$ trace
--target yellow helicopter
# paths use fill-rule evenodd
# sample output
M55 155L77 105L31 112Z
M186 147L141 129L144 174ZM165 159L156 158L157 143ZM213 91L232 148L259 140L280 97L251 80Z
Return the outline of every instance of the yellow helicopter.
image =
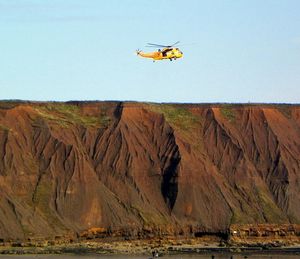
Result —
M160 49L156 50L158 51L151 52L147 52L147 53L137 49L136 54L139 56L146 58L152 58L154 63L157 60L169 59L171 62L174 58L175 61L177 58L182 58L183 56L183 52L178 49L180 48L174 47L180 42L178 41L172 45L162 45L150 43L146 43L149 45L145 47L156 47L163 48L162 50Z

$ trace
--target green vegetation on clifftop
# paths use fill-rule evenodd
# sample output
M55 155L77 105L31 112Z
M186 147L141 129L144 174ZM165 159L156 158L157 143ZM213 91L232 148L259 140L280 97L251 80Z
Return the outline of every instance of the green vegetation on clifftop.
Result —
M103 113L98 116L99 117L84 115L79 106L71 104L59 103L51 103L41 106L35 106L35 109L41 117L45 119L55 123L63 127L67 127L71 124L75 124L82 125L88 127L107 127L110 122L110 117Z
M222 105L220 109L222 116L228 120L230 122L235 122L235 117L234 113L232 109L232 105L226 105L228 104L224 105L226 104Z

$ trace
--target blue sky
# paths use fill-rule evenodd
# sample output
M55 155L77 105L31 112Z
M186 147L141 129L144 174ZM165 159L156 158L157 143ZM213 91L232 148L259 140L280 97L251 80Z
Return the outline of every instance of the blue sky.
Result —
M296 0L225 0L221 1L181 0L102 0L0 0L0 99L49 100L63 101L72 100L128 100L162 102L275 102L300 103L300 1ZM173 62L167 61L155 62L135 56L134 49L151 50L144 47L147 42L170 44L181 41L184 58Z

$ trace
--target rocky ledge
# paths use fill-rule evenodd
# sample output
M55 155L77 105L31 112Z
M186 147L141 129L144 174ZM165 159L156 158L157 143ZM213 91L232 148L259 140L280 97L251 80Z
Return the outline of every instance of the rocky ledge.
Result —
M300 254L300 225L290 224L281 225L269 224L250 224L246 225L232 225L227 233L197 233L197 237L191 235L183 237L177 236L165 235L158 238L144 235L144 237L120 236L120 232L113 232L108 235L103 235L103 229L98 229L99 233L97 235L97 229L84 232L76 238L72 237L58 237L53 240L38 239L25 241L18 241L2 242L0 246L0 254L60 254L69 253L84 254L88 253L103 254L132 254L151 255L152 251L157 251L159 255L185 253L283 253Z

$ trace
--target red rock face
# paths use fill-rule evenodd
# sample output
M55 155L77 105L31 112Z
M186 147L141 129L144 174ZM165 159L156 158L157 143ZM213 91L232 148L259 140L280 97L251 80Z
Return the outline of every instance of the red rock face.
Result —
M231 224L272 223L298 223L300 219L300 106L276 105L179 105L105 102L75 103L26 103L0 102L0 238L5 239L43 238L66 235L70 233L85 233L89 230L101 229L101 233L124 232L130 230L131 235L141 230L155 233L200 232L213 232L226 231Z

